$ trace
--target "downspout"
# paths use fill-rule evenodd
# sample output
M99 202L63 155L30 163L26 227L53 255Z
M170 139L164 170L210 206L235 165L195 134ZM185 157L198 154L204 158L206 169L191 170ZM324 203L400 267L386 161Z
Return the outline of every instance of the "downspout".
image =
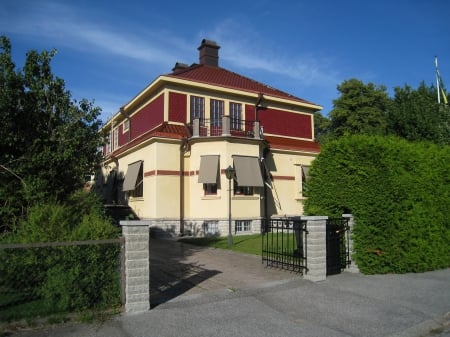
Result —
M180 236L184 236L184 230L185 204L184 200L185 198L184 193L185 195L185 185L184 168L185 170L184 163L184 157L185 153L189 151L189 147L188 138L183 138L180 147L180 216L179 214L180 220Z

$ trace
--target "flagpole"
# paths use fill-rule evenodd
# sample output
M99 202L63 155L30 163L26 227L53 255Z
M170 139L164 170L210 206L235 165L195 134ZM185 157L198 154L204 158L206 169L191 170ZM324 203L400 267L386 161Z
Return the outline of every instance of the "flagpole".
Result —
M438 63L437 56L435 56L435 60L436 76L437 89L438 99L438 104L440 104L440 83L439 78Z

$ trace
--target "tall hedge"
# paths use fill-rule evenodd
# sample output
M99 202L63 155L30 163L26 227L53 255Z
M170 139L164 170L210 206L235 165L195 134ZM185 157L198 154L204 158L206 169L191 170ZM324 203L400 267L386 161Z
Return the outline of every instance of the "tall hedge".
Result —
M368 136L359 135L341 138L324 145L320 154L313 163L311 169L311 177L308 183L308 198L305 204L306 213L316 215L341 216L342 213L351 213L355 216L354 241L354 258L361 271L368 274L420 272L450 267L450 147L421 142L411 143L396 137Z

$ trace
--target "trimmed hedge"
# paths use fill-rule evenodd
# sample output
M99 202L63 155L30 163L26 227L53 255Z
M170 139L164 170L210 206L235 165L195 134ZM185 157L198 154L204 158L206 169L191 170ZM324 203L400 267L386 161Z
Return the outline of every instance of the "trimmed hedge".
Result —
M366 274L420 272L450 267L450 147L421 142L411 143L399 138L391 137L355 135L338 139L325 145L312 165L305 206L306 213L319 215L340 216L344 213L351 213L355 216L354 241L354 258L361 271Z

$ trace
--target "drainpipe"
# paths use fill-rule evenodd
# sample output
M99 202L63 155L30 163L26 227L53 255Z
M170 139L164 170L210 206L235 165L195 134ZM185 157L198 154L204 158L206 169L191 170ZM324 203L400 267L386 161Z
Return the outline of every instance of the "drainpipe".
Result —
M183 236L184 234L184 228L185 204L184 199L185 189L184 168L185 170L184 163L184 155L189 151L189 147L188 138L183 138L180 147L180 216L180 235Z

